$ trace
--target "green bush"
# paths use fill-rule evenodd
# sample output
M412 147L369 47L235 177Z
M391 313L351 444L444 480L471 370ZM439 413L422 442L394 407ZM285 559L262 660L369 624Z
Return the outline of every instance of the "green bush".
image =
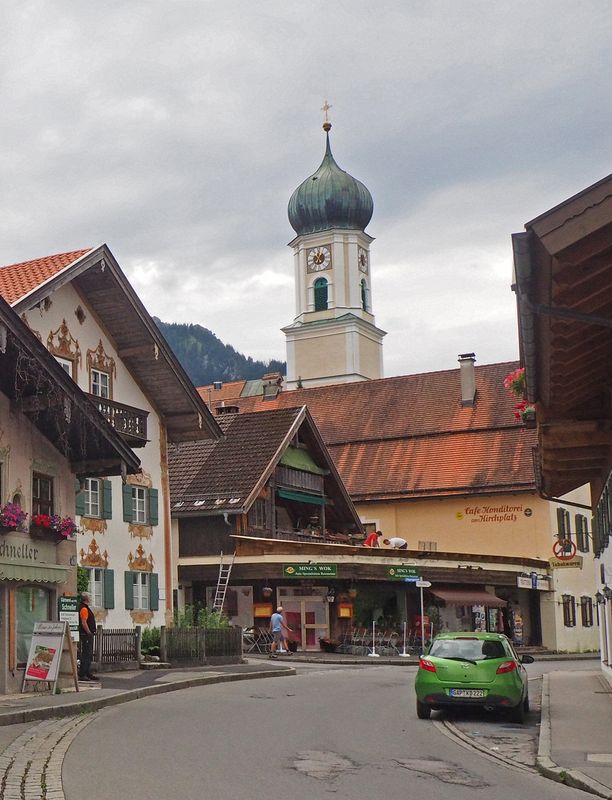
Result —
M204 627L204 628L215 629L227 628L231 626L230 620L221 613L204 608L199 608L196 606L188 605L182 609L174 611L174 625L179 628Z
M153 627L151 628L144 628L141 632L141 653L144 655L159 655L160 639L160 629Z

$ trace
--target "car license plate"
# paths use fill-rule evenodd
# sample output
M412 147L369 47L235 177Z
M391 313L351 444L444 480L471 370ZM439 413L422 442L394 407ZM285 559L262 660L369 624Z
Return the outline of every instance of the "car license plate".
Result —
M450 695L454 697L473 698L480 698L485 696L485 689L450 689Z

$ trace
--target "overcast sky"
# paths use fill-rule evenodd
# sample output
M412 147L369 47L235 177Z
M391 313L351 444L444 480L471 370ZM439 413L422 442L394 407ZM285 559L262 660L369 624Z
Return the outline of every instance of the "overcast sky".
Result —
M285 358L283 327L295 314L287 202L294 188L317 168L324 154L321 107L326 97L331 105L332 149L338 164L367 185L373 195L372 302L377 325L388 332L383 348L386 376L455 367L457 354L475 350L478 364L518 357L510 238L524 223L612 171L612 3L608 0L423 1L251 0L109 0L96 3L54 0L2 4L0 66L0 263L6 264L106 242L151 312L166 321L200 323L241 351L256 358Z

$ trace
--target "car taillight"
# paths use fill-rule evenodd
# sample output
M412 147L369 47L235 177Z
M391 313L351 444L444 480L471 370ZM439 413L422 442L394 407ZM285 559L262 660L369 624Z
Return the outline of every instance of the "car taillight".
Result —
M435 664L428 659L420 658L419 668L431 672L436 672L436 668Z
M517 669L517 663L514 661L506 661L499 665L496 671L496 674L500 674L507 673L511 672Z

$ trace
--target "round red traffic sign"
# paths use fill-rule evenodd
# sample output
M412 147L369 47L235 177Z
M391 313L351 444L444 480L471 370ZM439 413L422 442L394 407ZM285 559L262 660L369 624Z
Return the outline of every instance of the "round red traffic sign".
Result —
M560 561L571 560L576 555L577 549L575 543L568 539L558 540L553 544L553 553Z

